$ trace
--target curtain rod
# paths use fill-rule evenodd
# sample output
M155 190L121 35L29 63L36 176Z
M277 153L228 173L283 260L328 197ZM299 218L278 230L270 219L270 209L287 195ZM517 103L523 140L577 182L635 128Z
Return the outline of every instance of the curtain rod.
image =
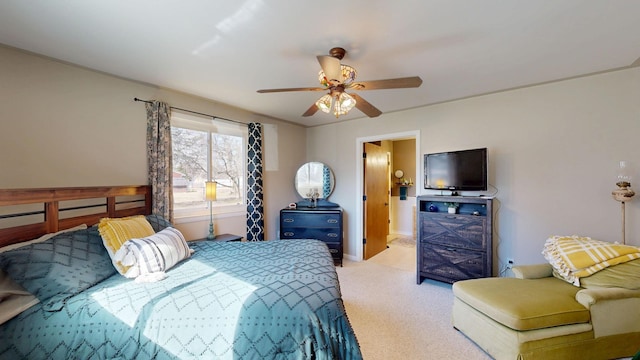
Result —
M231 122L248 126L248 124L243 122L238 121L220 117L212 115L194 111L186 109L170 106L171 109L173 109L187 112L200 115L222 120ZM135 96L134 101L138 102L151 103L153 101L140 99L136 97Z

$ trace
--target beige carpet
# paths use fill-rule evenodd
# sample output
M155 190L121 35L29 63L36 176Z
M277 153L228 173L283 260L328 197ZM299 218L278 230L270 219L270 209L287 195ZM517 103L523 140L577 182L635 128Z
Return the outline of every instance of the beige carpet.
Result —
M405 242L397 245L390 241L389 248L371 259L363 262L354 262L346 260L343 267L337 267L343 297L348 316L358 339L365 360L422 359L491 359L488 355L450 325L452 297L451 285L433 281L426 280L420 285L416 284L416 250Z

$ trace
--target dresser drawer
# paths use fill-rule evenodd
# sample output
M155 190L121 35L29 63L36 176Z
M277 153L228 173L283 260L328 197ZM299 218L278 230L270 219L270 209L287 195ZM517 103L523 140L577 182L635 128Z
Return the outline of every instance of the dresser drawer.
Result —
M310 228L290 227L286 226L281 229L281 238L284 239L306 239L304 238L321 240L325 242L340 242L342 239L341 228Z
M283 227L308 227L331 228L341 228L341 213L332 213L310 212L306 213L284 212L281 215L281 223Z
M421 222L420 226L421 232L420 241L437 244L477 250L483 250L486 246L486 218L482 216L447 214L433 214L429 216L421 216L420 220Z
M333 258L340 259L342 259L343 252L341 243L327 242L326 243Z
M421 245L422 266L420 270L423 275L429 277L430 275L438 279L450 282L467 279L485 277L489 276L485 271L487 263L486 254L485 252L469 250L465 249L426 243Z

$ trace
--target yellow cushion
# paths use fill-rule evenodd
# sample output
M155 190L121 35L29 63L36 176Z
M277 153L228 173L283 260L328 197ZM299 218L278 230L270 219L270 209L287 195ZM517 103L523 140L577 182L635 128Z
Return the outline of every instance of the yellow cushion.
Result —
M154 230L144 215L140 215L121 218L104 218L100 220L98 227L99 232L102 238L104 245L108 252L116 269L122 274L126 273L127 268L114 259L115 254L126 241L133 238L143 238L155 234Z
M454 295L459 299L498 322L515 330L528 330L546 328L556 326L589 322L590 318L589 310L576 301L575 297L580 288L553 277L536 279L494 278L485 278L461 281L454 283L453 288Z

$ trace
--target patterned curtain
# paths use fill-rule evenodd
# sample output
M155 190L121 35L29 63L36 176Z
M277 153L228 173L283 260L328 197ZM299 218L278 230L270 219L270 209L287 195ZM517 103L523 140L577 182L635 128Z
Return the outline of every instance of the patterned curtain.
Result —
M172 157L170 116L171 110L169 106L165 103L157 101L152 101L145 104L147 115L147 146L148 180L149 184L152 185L152 214L161 216L173 223L173 212L172 205L173 201L172 184Z
M263 194L262 163L262 125L259 123L250 123L248 126L248 155L247 195L247 241L264 241L264 236Z

